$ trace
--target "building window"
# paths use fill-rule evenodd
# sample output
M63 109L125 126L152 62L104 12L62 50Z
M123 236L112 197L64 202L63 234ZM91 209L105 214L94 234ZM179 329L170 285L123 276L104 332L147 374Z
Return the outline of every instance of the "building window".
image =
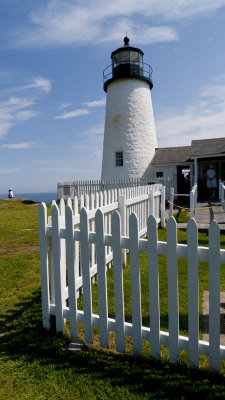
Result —
M70 186L68 185L64 186L63 187L63 194L66 196L70 196Z
M115 162L116 166L123 166L123 152L121 151L117 152L115 152Z
M157 179L158 178L162 178L163 176L163 172L161 171L157 171L156 174Z

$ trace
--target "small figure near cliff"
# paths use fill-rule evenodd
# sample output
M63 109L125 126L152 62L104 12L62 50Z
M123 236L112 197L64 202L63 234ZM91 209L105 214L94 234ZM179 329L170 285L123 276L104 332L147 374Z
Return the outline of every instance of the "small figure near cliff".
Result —
M8 198L11 199L15 198L14 197L14 196L13 192L11 188L9 188L8 194Z

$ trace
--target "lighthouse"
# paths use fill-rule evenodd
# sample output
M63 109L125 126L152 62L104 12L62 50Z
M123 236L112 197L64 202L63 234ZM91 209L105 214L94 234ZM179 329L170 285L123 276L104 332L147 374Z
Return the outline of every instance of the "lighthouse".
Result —
M141 178L148 179L151 175L151 161L154 155L157 142L151 96L151 91L153 87L151 66L143 62L143 53L141 49L130 46L129 40L126 36L124 39L124 45L111 53L111 65L106 68L103 73L104 85L104 89L107 94L102 165L102 170L101 179L112 179Z

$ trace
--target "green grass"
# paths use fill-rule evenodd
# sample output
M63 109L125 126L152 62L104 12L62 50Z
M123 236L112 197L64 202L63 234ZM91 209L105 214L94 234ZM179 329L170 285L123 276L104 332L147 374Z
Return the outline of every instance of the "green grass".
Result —
M180 210L179 208L177 214L174 215L175 219L178 223L187 223L190 219L190 213L188 209L184 209L180 208Z
M126 354L118 354L115 350L115 336L110 333L110 350L100 350L97 328L94 337L94 345L86 345L82 351L75 355L70 354L66 349L69 342L68 323L65 335L56 335L53 328L49 333L42 329L40 285L40 274L37 218L38 206L18 201L0 201L0 327L7 327L8 333L0 338L0 400L29 399L159 399L209 399L225 397L225 382L223 365L221 374L208 372L203 367L207 365L207 358L201 357L202 370L187 369L187 355L181 351L181 362L172 366L168 361L168 351L162 347L162 362L156 362L149 357L149 345L144 342L144 356L139 358L132 357L132 341L127 339ZM180 328L182 333L187 334L186 264L182 258L179 262L180 315ZM168 330L166 259L161 255L159 259L161 306L161 329ZM149 322L148 305L148 289L146 275L146 256L143 252L140 256L141 264L141 277L143 321L146 326ZM124 269L124 287L126 303L125 308L127 321L131 321L129 266ZM112 270L107 272L109 303L109 315L114 316ZM200 293L208 288L208 272L206 263L200 263ZM93 287L93 310L97 313L97 283ZM207 234L200 234L199 239L201 245L207 245ZM179 242L184 243L186 239L186 232L178 231ZM166 240L165 230L159 230L159 240ZM80 325L80 338L83 339L83 327ZM224 274L220 277L223 283L221 287L224 291ZM225 239L223 235L221 246L225 247Z

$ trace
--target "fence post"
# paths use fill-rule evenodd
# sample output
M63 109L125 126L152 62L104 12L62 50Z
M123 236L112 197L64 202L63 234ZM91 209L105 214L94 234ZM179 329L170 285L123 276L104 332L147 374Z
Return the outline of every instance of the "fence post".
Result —
M58 195L59 199L60 200L64 198L63 187L64 186L58 186L58 193L59 197Z
M193 218L194 216L194 207L195 209L194 204L194 197L193 188L190 193L190 217Z
M161 203L160 212L161 224L161 228L164 228L165 226L165 219L164 215L165 209L165 186L161 185L161 200L160 198Z
M149 215L154 215L154 194L153 189L150 189L149 194Z
M173 216L173 210L174 194L174 188L172 188L174 187L170 188L170 204L169 215L170 217Z
M225 200L224 196L225 198L224 194L225 188L224 183L221 183L221 201L224 201ZM225 203L223 203L222 205L223 207L224 212L225 210Z
M121 234L122 236L126 236L126 213L125 196L123 195L119 195L118 200L118 210L120 215L121 221ZM126 252L126 250L122 250L122 258L123 266L127 265L126 264L127 257Z

